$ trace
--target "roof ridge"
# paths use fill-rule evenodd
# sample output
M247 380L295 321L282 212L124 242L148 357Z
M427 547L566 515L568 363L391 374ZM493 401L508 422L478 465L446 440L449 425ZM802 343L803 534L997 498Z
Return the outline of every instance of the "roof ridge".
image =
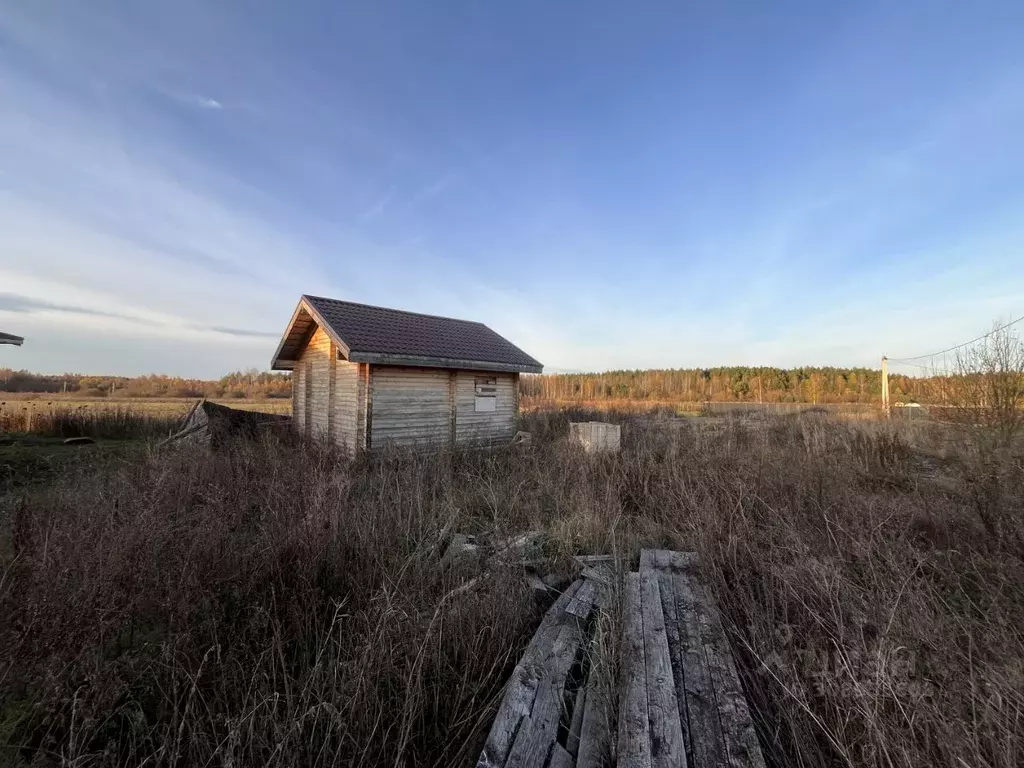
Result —
M399 309L364 303L321 296L316 296L303 293L302 298L307 299L325 301L334 303L398 313L405 315L411 315L481 326L490 329L485 323L453 317Z

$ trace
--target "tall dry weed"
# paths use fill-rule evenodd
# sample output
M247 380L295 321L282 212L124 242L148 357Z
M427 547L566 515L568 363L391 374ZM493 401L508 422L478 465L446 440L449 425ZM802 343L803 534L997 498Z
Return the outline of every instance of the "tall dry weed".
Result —
M778 766L1015 766L1021 763L1024 677L1024 571L1020 515L1024 478L1019 459L1007 458L990 483L965 442L932 425L838 421L825 415L694 419L602 414L623 422L623 452L614 456L586 456L564 441L568 420L590 415L541 412L528 417L536 444L529 450L427 454L391 450L354 462L309 445L240 444L220 454L174 452L75 466L54 486L21 492L4 503L4 523L11 531L0 574L0 723L10 754L47 763L471 765L510 667L535 626L540 611L515 569L462 570L437 564L443 538L455 529L495 538L537 527L552 533L556 557L573 552L612 552L629 561L643 545L697 550L729 629L766 753Z

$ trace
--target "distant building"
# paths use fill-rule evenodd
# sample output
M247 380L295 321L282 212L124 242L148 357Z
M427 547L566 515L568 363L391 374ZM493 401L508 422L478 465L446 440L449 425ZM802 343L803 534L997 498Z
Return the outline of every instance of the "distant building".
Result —
M9 345L22 346L24 339L21 337L6 333L0 331L0 345Z
M540 373L543 365L484 324L317 297L302 296L272 361L273 370L292 370L293 423L302 433L356 450L369 450L389 443L443 445L494 444L511 441L516 431L519 373Z

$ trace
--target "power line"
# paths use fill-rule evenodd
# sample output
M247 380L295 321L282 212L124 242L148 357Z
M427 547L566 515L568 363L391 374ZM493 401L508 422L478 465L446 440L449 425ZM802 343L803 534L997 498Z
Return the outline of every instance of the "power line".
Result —
M890 362L907 363L911 361L930 358L950 352L972 344L988 337L997 332L1010 327L1024 320L1024 315L1001 326L997 327L974 339L934 353L906 358L889 358Z

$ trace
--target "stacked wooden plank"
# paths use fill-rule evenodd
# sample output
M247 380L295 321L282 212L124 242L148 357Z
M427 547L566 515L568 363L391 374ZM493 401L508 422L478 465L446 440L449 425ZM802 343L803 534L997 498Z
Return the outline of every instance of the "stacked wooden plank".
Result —
M600 584L582 579L573 583L556 601L546 614L513 674L482 753L477 763L478 768L569 768L576 764L583 740L601 740L601 718L587 711L587 690L582 686L588 675L591 620L599 595ZM602 698L595 692L588 706L600 707Z
M588 655L593 614L604 585L600 580L578 580L558 599L546 616L514 673L477 768L498 768L504 766L658 768L765 768L763 756L718 611L698 581L694 554L645 549L641 554L639 572L625 575L619 684L613 694L605 674L596 673ZM617 710L617 738L612 742L608 714Z
M629 642L623 663L626 692L619 707L619 768L670 766L750 768L764 768L765 763L719 613L697 580L695 554L645 549L641 554L639 574L628 574L625 596L625 621L627 637L642 634L643 643Z

